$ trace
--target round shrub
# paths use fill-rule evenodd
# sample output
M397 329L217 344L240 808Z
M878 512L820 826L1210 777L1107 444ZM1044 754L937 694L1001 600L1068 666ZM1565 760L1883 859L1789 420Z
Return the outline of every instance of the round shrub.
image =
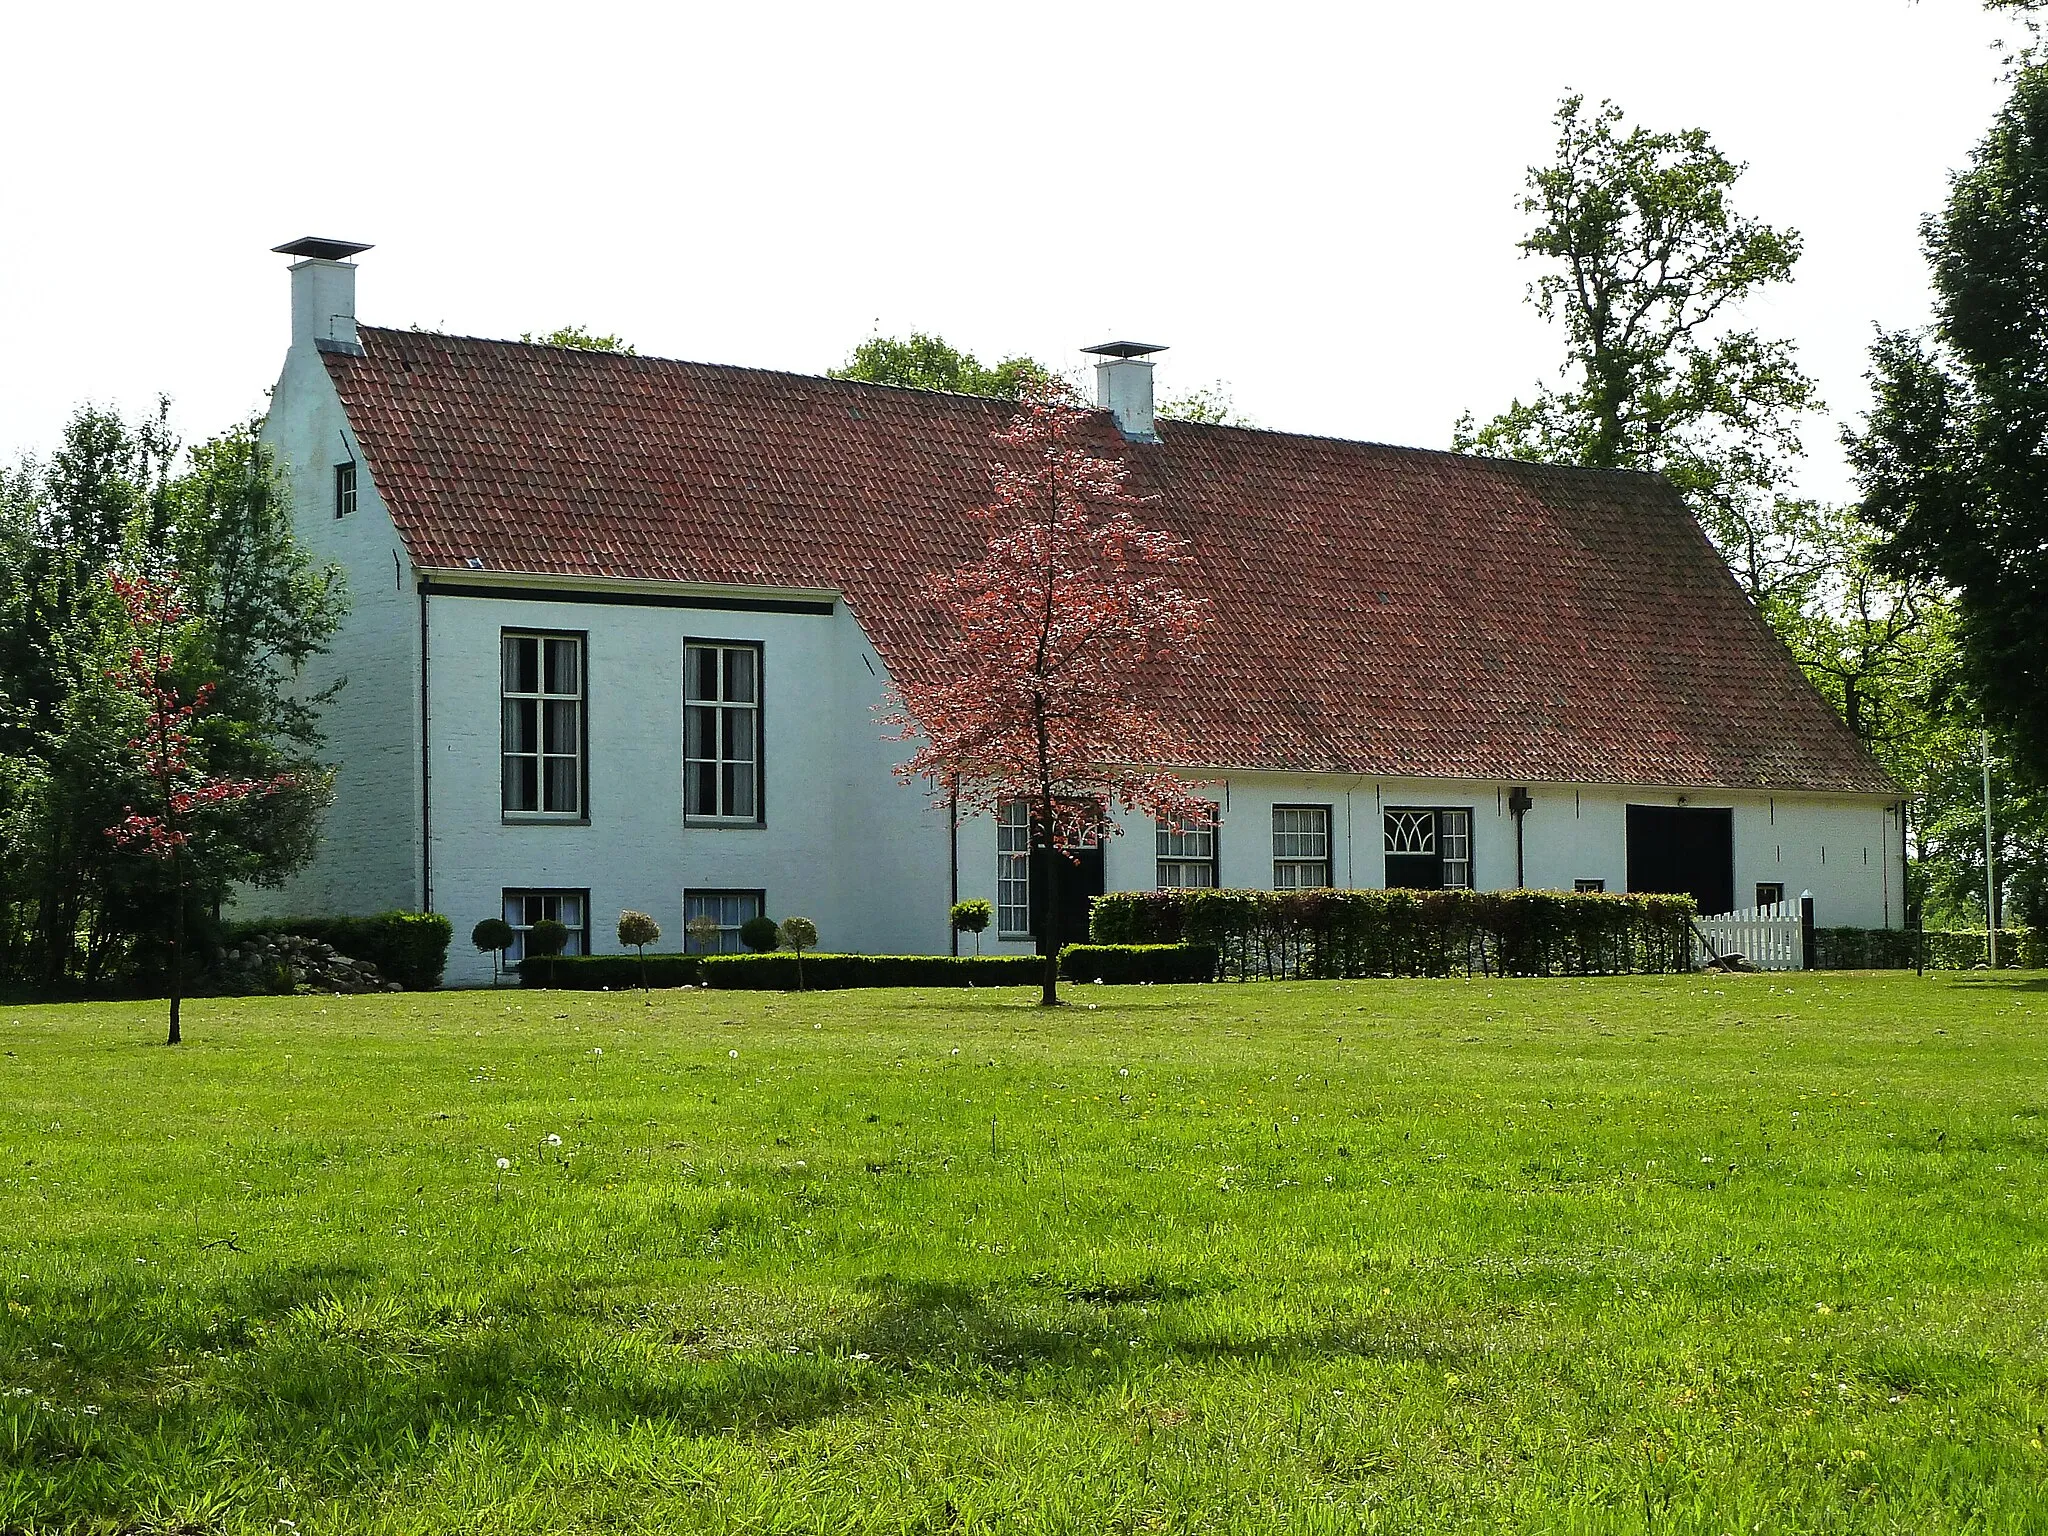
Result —
M661 936L661 929L652 917L642 912L627 910L621 912L617 927L617 936L619 944L644 950L646 945L657 942Z
M739 927L739 936L742 943L750 950L757 953L767 953L776 949L781 939L780 927L771 917L757 916L746 921Z
M502 918L492 917L478 922L472 930L472 943L479 952L499 953L511 947L516 937L511 925Z

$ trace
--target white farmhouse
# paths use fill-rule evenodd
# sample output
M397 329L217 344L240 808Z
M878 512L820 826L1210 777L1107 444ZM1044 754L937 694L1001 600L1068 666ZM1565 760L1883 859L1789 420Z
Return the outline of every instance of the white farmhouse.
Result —
M649 911L679 948L688 917L714 917L729 948L747 916L811 916L827 949L946 952L950 903L983 896L998 906L991 952L1031 945L1031 860L1021 817L960 818L891 771L906 751L874 718L894 670L943 663L951 638L920 586L979 547L965 510L982 502L1002 401L761 371L358 326L351 242L292 242L292 341L265 430L292 475L299 538L345 569L354 606L314 686L347 678L326 722L338 784L317 860L265 908L300 913L439 910L456 923L450 982L489 976L464 939L478 918L562 919L577 950L608 951L621 908ZM1082 858L1081 892L1166 885L1539 888L1693 892L1710 912L1813 891L1822 923L1891 926L1902 921L1901 795L1808 685L1663 480L1153 418L1150 350L1099 347L1100 450L1122 456L1153 520L1191 542L1189 585L1215 605L1203 662L1155 700L1196 742L1221 815L1213 833L1131 826Z

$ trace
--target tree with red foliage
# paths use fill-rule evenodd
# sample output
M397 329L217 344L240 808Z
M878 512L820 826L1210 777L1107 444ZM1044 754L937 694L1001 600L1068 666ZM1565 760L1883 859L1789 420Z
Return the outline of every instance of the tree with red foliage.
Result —
M1059 873L1066 847L1115 832L1117 809L1187 825L1207 825L1215 813L1193 783L1165 765L1194 761L1191 745L1140 700L1147 673L1194 660L1193 641L1207 620L1206 605L1175 584L1174 567L1187 559L1184 540L1138 523L1123 463L1088 453L1078 432L1091 414L1050 389L1031 396L995 440L1000 454L991 467L992 501L974 512L987 544L980 558L929 581L929 592L957 628L960 644L946 676L899 679L889 718L898 739L922 743L897 772L906 781L925 779L972 813L1021 798L1031 806L1032 842L1045 875L1040 939L1045 959L1042 1003L1057 1004Z
M292 774L261 780L220 777L205 771L193 724L206 710L214 685L199 685L189 702L182 699L173 674L175 641L188 612L174 579L114 574L109 578L128 615L134 639L126 659L110 671L110 678L142 704L143 730L127 743L152 794L148 810L128 806L123 820L106 831L118 846L144 853L169 867L173 895L172 946L169 983L169 1045L179 1045L187 900L192 860L209 812L219 812L295 784Z

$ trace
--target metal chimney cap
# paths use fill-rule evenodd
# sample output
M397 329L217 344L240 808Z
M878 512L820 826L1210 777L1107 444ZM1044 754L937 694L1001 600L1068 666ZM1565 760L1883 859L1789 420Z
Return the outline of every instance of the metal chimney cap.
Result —
M1080 349L1086 354L1098 355L1123 359L1139 358L1169 349L1165 346L1131 341L1112 341Z
M309 235L272 248L275 253L307 258L340 261L372 248L370 244Z

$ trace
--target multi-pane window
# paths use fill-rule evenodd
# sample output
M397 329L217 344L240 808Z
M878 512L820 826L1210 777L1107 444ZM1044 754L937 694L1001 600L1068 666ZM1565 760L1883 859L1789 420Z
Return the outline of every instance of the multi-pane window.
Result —
M1593 893L1603 893L1605 889L1605 878L1579 878L1574 880L1574 889L1576 893L1584 894Z
M1785 888L1783 882L1758 882L1755 888L1756 906L1761 909L1782 905L1785 900Z
M574 817L584 814L584 715L583 642L581 636L507 631L502 635L502 806L504 813Z
M1469 808L1390 808L1383 813L1387 885L1396 888L1425 889L1472 889L1471 814Z
M759 890L698 890L686 892L684 897L685 953L737 954L744 949L739 932L742 924L764 915L765 893ZM715 925L716 932L705 937L702 932L702 920Z
M997 931L1002 936L1025 937L1031 933L1031 904L1030 887L1032 830L1029 804L1021 799L1010 799L1000 803L997 816Z
M357 509L357 465L353 460L334 465L334 515L338 518L349 516Z
M580 955L589 953L588 892L567 890L507 890L502 892L504 921L514 930L514 943L506 952L506 964L516 964L526 953L526 935L534 925L544 919L562 923L569 931L563 954Z
M692 820L754 822L761 820L760 750L761 650L755 645L727 645L692 642L685 647L685 814Z
M1274 806L1272 814L1274 871L1275 890L1319 888L1331 886L1330 833L1330 808L1326 806Z
M1218 883L1215 824L1186 825L1162 821L1156 824L1156 887L1160 889L1193 888L1215 888Z

